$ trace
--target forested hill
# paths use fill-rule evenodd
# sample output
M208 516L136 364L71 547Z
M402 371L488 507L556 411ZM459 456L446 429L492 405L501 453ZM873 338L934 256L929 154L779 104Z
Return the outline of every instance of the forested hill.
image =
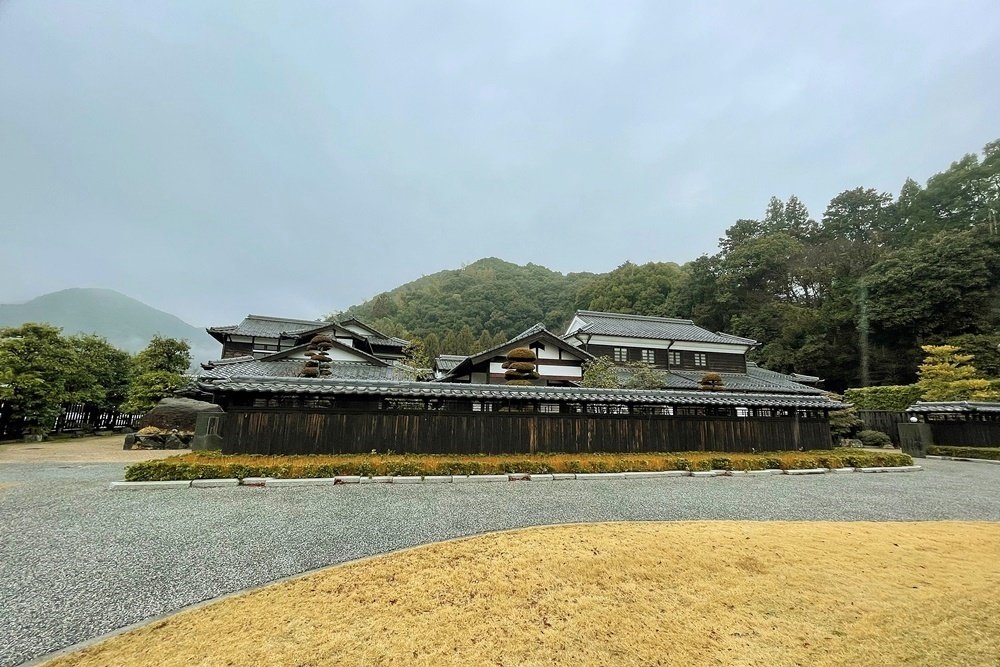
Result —
M689 317L705 327L761 340L755 358L774 370L819 374L831 388L912 382L921 355L920 344L951 342L976 355L974 364L987 375L1000 375L1000 141L986 145L982 155L968 154L922 185L908 178L897 196L862 186L835 195L821 216L814 217L796 197L771 199L761 217L736 220L726 231L717 251L681 266L673 263L625 264L608 274L558 273L536 265L518 266L491 257L460 269L436 273L382 294L347 311L397 335L416 337L427 343L428 352L471 353L502 334L513 335L540 320L554 330L566 323L575 308Z

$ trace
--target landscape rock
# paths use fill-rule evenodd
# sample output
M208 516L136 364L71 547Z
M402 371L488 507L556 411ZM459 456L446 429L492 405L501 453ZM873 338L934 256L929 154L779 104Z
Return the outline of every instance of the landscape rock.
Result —
M166 449L183 449L188 448L186 444L176 433L165 436L163 448Z
M217 404L186 398L164 398L138 421L140 432L143 428L152 426L167 431L173 430L194 433L197 415L204 412L223 412Z
M137 436L131 433L130 433L125 436L123 449L128 450L133 448L137 441Z

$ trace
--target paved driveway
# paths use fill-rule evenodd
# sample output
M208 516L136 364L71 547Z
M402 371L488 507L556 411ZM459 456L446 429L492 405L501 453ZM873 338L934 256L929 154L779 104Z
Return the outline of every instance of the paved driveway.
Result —
M194 489L135 492L106 491L109 481L122 478L122 464L64 463L0 464L0 667L6 667L179 607L310 569L410 546L489 531L552 523L633 520L722 519L769 520L1000 520L1000 466L955 462L920 461L927 469L917 473L627 480L441 485L351 485L334 487Z

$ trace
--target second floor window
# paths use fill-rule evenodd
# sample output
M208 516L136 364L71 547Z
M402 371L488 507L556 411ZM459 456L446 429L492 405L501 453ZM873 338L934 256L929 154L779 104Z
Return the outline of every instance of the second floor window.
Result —
M616 363L625 363L628 359L628 352L627 348L615 347L613 350L613 358Z
M681 355L679 351L670 351L668 361L669 365L676 367L681 365Z
M697 366L707 366L707 355L704 353L694 353L694 364Z
M641 358L642 362L649 364L655 364L655 359L654 350L650 349L641 349Z

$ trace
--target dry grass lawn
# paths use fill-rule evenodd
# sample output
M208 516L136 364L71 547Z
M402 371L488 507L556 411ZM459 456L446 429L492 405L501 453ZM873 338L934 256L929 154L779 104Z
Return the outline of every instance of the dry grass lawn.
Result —
M337 567L177 615L47 665L124 665L608 665L998 665L1000 653L1000 524L948 522L900 523L677 522L560 526L494 534L424 547Z

